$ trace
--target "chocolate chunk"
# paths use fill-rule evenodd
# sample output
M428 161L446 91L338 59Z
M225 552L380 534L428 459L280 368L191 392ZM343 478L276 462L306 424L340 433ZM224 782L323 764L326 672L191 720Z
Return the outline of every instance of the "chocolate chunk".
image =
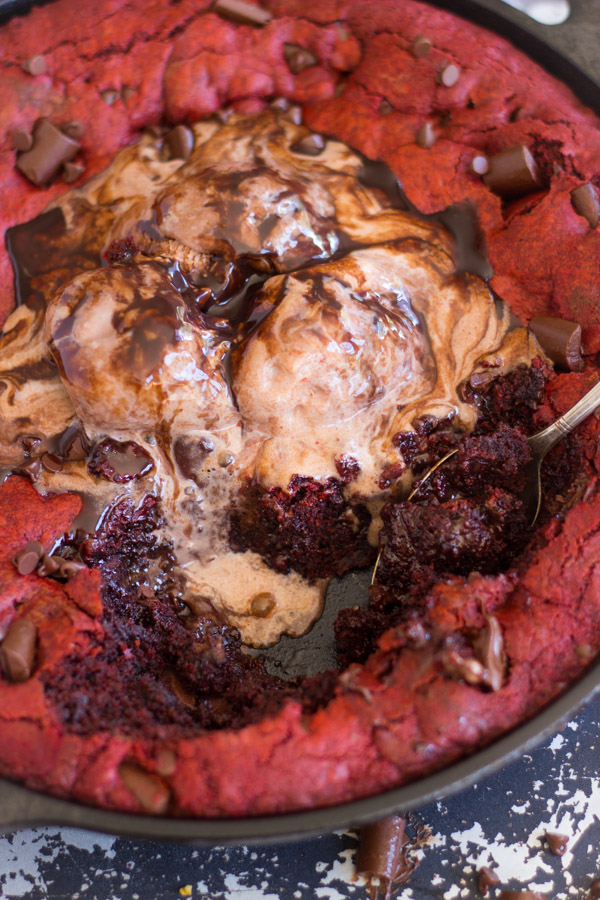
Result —
M488 173L489 169L489 162L487 157L483 155L476 155L471 162L470 166L472 173L482 176Z
M60 577L70 580L72 578L81 571L87 568L84 563L73 560L63 560L59 563L60 567Z
M477 880L477 887L480 894L484 896L487 894L489 887L498 884L500 879L496 873L491 868L484 866L478 871Z
M591 228L596 228L600 220L600 204L597 192L594 186L590 182L579 186L571 191L571 203L577 214L585 218L588 222Z
M529 328L538 340L544 351L557 366L568 371L582 371L584 366L582 357L581 334L581 326L577 323L551 316L541 315L530 319Z
M31 134L27 129L15 129L11 134L11 141L13 148L21 152L29 150L33 144L33 139Z
M80 422L74 422L61 433L58 438L56 447L57 453L62 459L75 460L82 460L88 457L91 448L91 444Z
M290 102L287 98L283 97L278 97L273 100L270 104L270 108L278 111L283 112L287 111L290 107Z
M16 554L13 561L20 575L27 575L32 573L36 568L43 553L43 547L39 542L30 541L23 550Z
M418 146L424 149L429 149L434 146L437 136L433 123L429 122L424 123L418 131L416 137L416 142Z
M545 836L549 849L554 855L563 856L567 849L570 836L558 833L546 832Z
M432 46L431 41L423 35L419 34L413 43L412 50L413 55L418 58L423 58L428 54Z
M452 87L458 82L460 75L460 70L455 64L448 64L443 66L438 75L438 82L446 87Z
M322 135L314 133L303 138L291 147L292 151L299 154L310 156L319 156L325 147L326 142Z
M495 154L488 158L489 170L483 179L485 183L493 192L506 199L513 199L527 194L543 187L543 179L536 162L528 148L523 145L518 145Z
M37 633L36 626L27 619L21 618L12 622L0 647L0 665L3 674L6 679L13 682L24 682L31 676L34 664Z
M393 112L393 108L391 104L387 100L383 99L380 104L379 108L379 112L381 116L386 116Z
M541 892L526 890L502 890L498 896L498 900L548 900L548 895Z
M75 140L79 140L83 135L85 130L83 124L76 120L72 120L62 127L62 131L70 137Z
M169 131L165 137L165 142L168 147L171 159L177 159L186 160L190 158L194 145L194 136L192 130L186 126L181 124Z
M169 803L170 795L169 789L159 777L142 769L133 763L124 762L119 767L119 773L125 785L138 801L143 810L150 813L159 814L166 812Z
M590 885L589 890L589 896L596 898L600 898L600 878L596 878Z
M49 120L42 118L36 123L33 133L33 147L17 157L16 166L30 181L39 186L47 184L53 177L57 175L63 165L74 157L80 148L79 144L54 126Z
M273 610L276 604L276 599L271 593L265 592L260 592L253 597L251 601L251 615L261 618L266 618Z
M44 469L49 472L55 474L61 471L63 467L63 462L55 453L46 452L39 458Z
M111 89L100 91L100 97L105 104L109 106L114 105L117 100L119 96L118 91Z
M234 460L234 456L228 452L224 451L219 454L218 459L218 463L221 468L226 468L232 464Z
M36 55L29 58L22 63L22 69L27 73L34 76L37 76L45 73L47 68L44 56L40 55Z
M409 842L405 833L406 821L402 816L394 815L360 829L360 837L356 861L356 872L368 878L379 878L385 891L392 882L397 880L412 869L412 865L407 860L404 849Z
M298 125L302 124L303 115L301 106L293 105L282 115L283 119L292 123L293 124Z
M37 573L41 577L47 577L56 574L60 569L61 561L60 557L50 556L44 553Z
M35 459L25 465L20 467L19 471L24 474L28 476L33 482L37 481L41 472L41 463L39 459Z
M102 476L115 483L124 483L136 478L142 478L150 472L154 465L152 459L146 451L136 443L131 441L123 442L107 438L94 447L88 465L88 470L93 474Z
M66 183L70 184L76 181L83 173L85 169L83 164L75 162L67 162L63 168L63 179Z
M308 68L316 65L318 61L316 56L307 49L295 44L289 43L284 43L283 54L290 70L294 74L298 74Z
M254 25L260 27L265 25L271 20L272 15L269 11L244 0L216 0L212 7L213 11L222 17L244 24Z
M171 750L167 748L161 748L156 755L156 771L159 775L168 776L172 775L175 773L177 765L177 759L175 753Z

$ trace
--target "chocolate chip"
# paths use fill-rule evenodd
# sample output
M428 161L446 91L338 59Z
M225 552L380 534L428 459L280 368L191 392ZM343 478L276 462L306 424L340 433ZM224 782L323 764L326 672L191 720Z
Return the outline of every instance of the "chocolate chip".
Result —
M32 573L36 568L43 553L43 546L38 542L30 541L23 550L16 554L13 559L13 563L21 575L27 575Z
M56 176L64 164L73 158L80 149L80 145L54 126L48 119L41 119L36 123L33 133L33 147L17 157L16 166L30 181L39 186L45 185Z
M298 74L310 67L316 65L318 61L316 56L307 49L295 44L289 43L285 43L283 49L283 54L290 70L294 74Z
M554 855L563 856L567 849L570 836L558 833L546 832L545 836L549 849Z
M493 192L506 199L513 199L527 194L543 187L543 179L536 162L528 148L523 145L518 145L495 154L488 158L489 170L483 179L485 183Z
M150 813L159 814L164 813L167 809L170 797L170 790L159 777L142 769L133 763L124 762L119 767L119 774L129 791L135 796L143 810Z
M124 103L126 104L136 95L137 91L134 87L128 86L124 86L121 91L121 96Z
M577 323L551 316L543 315L532 318L529 324L529 328L538 340L544 351L557 366L568 371L582 371L584 364L582 356L581 337L581 326Z
M76 421L65 429L59 436L56 445L57 453L62 459L75 460L83 460L89 455L91 448L91 444L80 422Z
M60 569L61 561L60 557L50 556L44 553L37 573L41 577L47 577L56 574Z
M446 87L452 87L458 82L460 75L460 70L455 64L447 64L438 72L438 82Z
M413 55L418 58L423 58L428 54L432 46L431 41L423 35L419 34L413 43L412 50Z
M246 0L216 0L212 7L213 11L222 17L244 24L254 25L260 27L265 25L271 20L272 15L269 11L245 1Z
M170 678L169 678L172 690L175 695L184 706L189 709L196 709L196 697L190 692L186 690L178 677L174 673L170 673Z
M161 748L156 755L156 771L159 775L170 776L176 772L177 760L175 753L171 750L167 748Z
M0 647L0 667L5 678L12 682L24 682L31 676L34 664L37 633L36 627L29 619L21 618L12 622Z
M276 605L276 600L273 594L266 592L260 592L252 598L250 607L252 615L261 618L266 618L272 611Z
M29 150L33 144L33 139L31 133L25 129L16 129L11 134L11 141L13 148L21 152Z
M60 563L60 576L64 579L69 580L79 573L82 570L87 568L84 563L73 560L62 560Z
M416 142L418 146L424 149L429 149L434 146L437 136L434 125L430 121L424 123L418 131L416 137Z
M477 887L480 894L484 896L487 894L489 887L498 884L500 879L496 873L491 868L484 866L478 871L477 880Z
M380 115L386 116L393 112L393 106L385 99L380 102L379 111Z
M600 898L600 878L596 878L590 885L589 890L589 896L596 898Z
M292 151L299 154L310 156L316 156L320 155L325 147L326 142L322 135L314 133L303 138L291 147Z
M283 97L278 97L273 100L270 104L270 108L274 109L274 110L283 112L287 111L290 107L290 102L287 98Z
M385 882L384 887L385 891L392 882L397 879L402 872L410 870L410 865L407 860L404 851L408 841L405 833L406 821L402 816L394 815L360 829L360 837L356 861L356 867L357 873L368 878L377 878Z
M502 890L498 896L498 900L548 900L548 895L545 893L527 890Z
M591 228L596 228L600 220L600 204L597 192L594 186L590 182L579 186L571 191L571 203L577 214L586 219Z
M67 162L63 168L63 179L67 184L73 183L82 175L85 169L84 164L73 162Z
M45 73L47 68L44 56L40 55L36 55L25 60L22 64L22 69L27 73L34 76L37 76Z
M472 172L477 175L482 176L488 173L489 169L489 162L487 157L483 155L476 155L472 160L470 166Z
M218 463L220 467L225 468L231 465L234 460L234 456L230 453L224 451L219 454L218 459Z
M474 642L474 648L485 669L485 681L494 692L502 689L506 668L506 661L503 634L499 623L495 616L486 616L486 624L479 636Z
M39 451L44 440L39 435L27 434L20 437L20 443L27 455L33 455Z
M119 96L118 91L111 89L100 91L100 98L106 105L110 106L114 105L117 100Z
M115 483L125 483L133 479L145 477L152 469L154 464L149 454L139 445L133 441L121 442L108 437L94 447L87 468L92 474L99 475Z
M175 159L187 160L191 155L194 145L194 136L192 130L186 126L181 124L169 131L165 137L165 142L169 150L170 158Z
M292 123L293 124L298 125L302 124L303 116L302 109L300 106L294 105L289 108L282 116L283 119Z
M83 124L76 120L72 120L62 127L62 131L70 137L75 140L79 140L83 135L85 130Z
M55 453L46 452L39 458L44 469L49 472L55 474L61 471L63 467L63 462Z
M40 475L41 471L41 463L39 459L35 459L30 462L20 467L19 471L24 474L28 476L33 482L37 481Z

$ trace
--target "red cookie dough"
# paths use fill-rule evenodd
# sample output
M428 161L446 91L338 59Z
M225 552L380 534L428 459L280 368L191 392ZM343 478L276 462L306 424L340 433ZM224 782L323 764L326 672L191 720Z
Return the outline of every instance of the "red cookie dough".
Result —
M65 189L59 180L44 190L29 184L16 169L11 134L46 115L58 126L76 120L86 127L81 140L87 176L102 170L114 152L135 139L145 124L191 121L229 105L243 112L259 109L277 95L305 105L307 123L392 166L412 203L426 213L469 198L477 207L494 275L492 285L522 319L546 312L582 322L588 371L555 377L537 414L540 427L565 409L599 378L592 365L600 344L600 232L573 210L569 192L584 182L600 183L600 122L569 90L498 36L415 0L345 0L270 0L273 19L262 29L228 22L210 11L208 0L184 0L174 5L136 0L100 0L95 5L59 0L8 24L0 32L0 174L3 228L35 216ZM86 570L64 585L34 575L20 576L10 560L32 539L49 546L77 515L79 499L66 495L42 500L24 478L10 477L0 488L0 632L21 615L31 618L38 630L34 677L18 685L0 679L0 773L52 793L110 808L193 816L233 816L287 811L347 801L395 786L444 765L513 727L548 701L584 669L600 647L600 559L599 424L593 416L577 431L588 485L581 499L565 516L555 516L538 536L534 547L505 575L448 578L431 590L422 620L438 637L424 648L396 627L385 633L367 664L350 666L326 707L307 717L297 702L287 702L278 714L243 728L184 736L162 725L142 739L104 732L83 736L66 731L44 691L44 679L58 672L67 654L95 652L103 638L99 574ZM498 619L509 663L506 684L493 693L446 676L440 662L440 644L447 636L485 626L484 613ZM505 207L469 167L475 154L492 154L521 143L532 149L549 186ZM6 253L0 257L0 322L14 305L12 273ZM294 76L285 62L284 43L306 47L318 62ZM415 135L426 120L435 123L439 139L429 150L416 146ZM21 61L39 53L46 59L46 72L34 77L22 71ZM438 83L437 72L449 62L460 67L460 79L450 88ZM424 58L410 52L418 34L426 35L433 47ZM111 106L102 98L106 90L118 94Z

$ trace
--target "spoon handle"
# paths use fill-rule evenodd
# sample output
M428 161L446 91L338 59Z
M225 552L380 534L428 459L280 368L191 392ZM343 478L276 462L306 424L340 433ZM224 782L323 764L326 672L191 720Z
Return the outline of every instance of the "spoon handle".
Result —
M544 430L529 438L529 444L535 455L541 458L559 441L570 433L600 405L600 381L589 391L567 412Z

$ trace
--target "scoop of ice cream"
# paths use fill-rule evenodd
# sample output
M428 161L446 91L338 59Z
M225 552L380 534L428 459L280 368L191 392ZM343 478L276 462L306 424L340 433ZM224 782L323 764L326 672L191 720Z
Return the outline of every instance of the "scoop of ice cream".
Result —
M187 320L185 304L163 268L153 262L138 266L119 266L86 272L71 280L49 305L46 316L46 338L76 412L90 432L128 433L134 430L173 432L195 427L217 431L231 424L237 418L224 377L222 361L229 345L212 331L202 329Z
M292 475L300 473L321 479L338 474L336 460L348 455L359 463L360 474L354 488L368 495L376 493L380 473L393 454L391 439L393 420L402 415L412 421L435 408L437 415L473 415L458 398L457 387L472 369L475 358L500 343L507 324L499 320L491 295L478 279L454 279L454 261L437 247L419 240L409 239L353 252L346 257L266 282L261 300L273 303L274 309L234 354L234 390L243 421L258 447L254 475L264 484L286 487Z

